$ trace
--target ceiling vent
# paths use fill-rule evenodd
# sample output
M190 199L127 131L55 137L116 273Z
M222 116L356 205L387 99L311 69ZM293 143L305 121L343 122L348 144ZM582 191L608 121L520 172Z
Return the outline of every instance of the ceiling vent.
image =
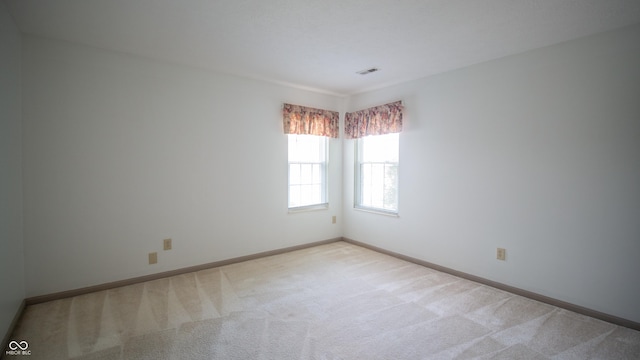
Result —
M365 70L357 71L357 74L364 75L370 74L371 73L379 71L379 69L377 68L370 68Z

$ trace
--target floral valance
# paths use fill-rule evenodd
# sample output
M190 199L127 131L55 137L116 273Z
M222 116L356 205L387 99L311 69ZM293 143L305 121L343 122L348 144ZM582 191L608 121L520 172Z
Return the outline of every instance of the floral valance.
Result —
M391 103L351 113L346 113L345 120L345 138L350 139L354 139L371 135L380 135L392 133L397 133L402 131L403 106L401 101Z
M324 136L335 138L339 138L339 113L337 112L307 107L285 103L283 109L283 122L285 134L302 134Z

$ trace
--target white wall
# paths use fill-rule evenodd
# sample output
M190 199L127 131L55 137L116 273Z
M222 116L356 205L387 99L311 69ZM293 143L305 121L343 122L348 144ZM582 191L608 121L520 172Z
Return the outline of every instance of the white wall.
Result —
M257 81L133 57L123 54L27 36L23 38L24 204L27 296L34 296L179 268L342 236L341 140L331 140L330 169L330 210L293 214L287 214L287 141L282 129L281 107L284 102L343 111L344 99ZM159 264L147 265L147 253L158 250ZM173 251L162 251L162 239L173 238ZM338 225L331 224L331 215L338 215Z
M344 141L345 237L354 239L420 259L638 322L640 318L640 148L640 25L566 43L355 96L349 99L348 112L402 99L406 106L406 126L401 138L399 219L353 210L353 141ZM507 262L495 261L496 247L507 248Z
M24 261L22 219L22 174L20 73L21 45L20 34L9 14L4 3L0 1L0 341L2 340L25 295Z
M344 236L404 254L635 321L640 321L640 289L635 278L640 271L640 116L640 25L622 30L582 39L343 99L292 88L143 59L82 46L31 37L23 37L22 88L23 113L24 229L27 288L26 297L51 293L335 237ZM286 137L282 134L280 106L287 102L342 111L360 109L402 99L406 106L406 125L401 137L400 218L353 211L353 141L331 141L330 211L286 214ZM507 262L495 261L495 247L507 247ZM160 242L166 237L174 238L174 249L163 253ZM159 251L159 265L147 265L147 252ZM19 218L18 200L8 216ZM3 100L16 97L12 85ZM338 215L338 225L331 225L331 215Z

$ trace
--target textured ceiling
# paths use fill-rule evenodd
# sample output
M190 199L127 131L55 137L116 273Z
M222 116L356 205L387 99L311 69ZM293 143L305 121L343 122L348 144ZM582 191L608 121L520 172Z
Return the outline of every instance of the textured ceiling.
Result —
M4 0L22 32L198 67L342 95L352 94L430 75L640 22L640 0L316 0ZM355 72L377 66L381 71L363 76Z

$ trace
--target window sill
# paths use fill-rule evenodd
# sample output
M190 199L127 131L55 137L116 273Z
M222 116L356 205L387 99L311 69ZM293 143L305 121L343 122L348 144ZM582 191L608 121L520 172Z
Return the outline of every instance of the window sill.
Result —
M292 208L288 208L288 212L289 214L296 213L308 212L313 211L328 210L329 207L327 202L324 204L320 204L304 206L296 207Z
M398 212L386 211L381 209L371 208L364 207L354 206L354 209L358 211L376 214L392 217L394 217L398 218L399 216Z

